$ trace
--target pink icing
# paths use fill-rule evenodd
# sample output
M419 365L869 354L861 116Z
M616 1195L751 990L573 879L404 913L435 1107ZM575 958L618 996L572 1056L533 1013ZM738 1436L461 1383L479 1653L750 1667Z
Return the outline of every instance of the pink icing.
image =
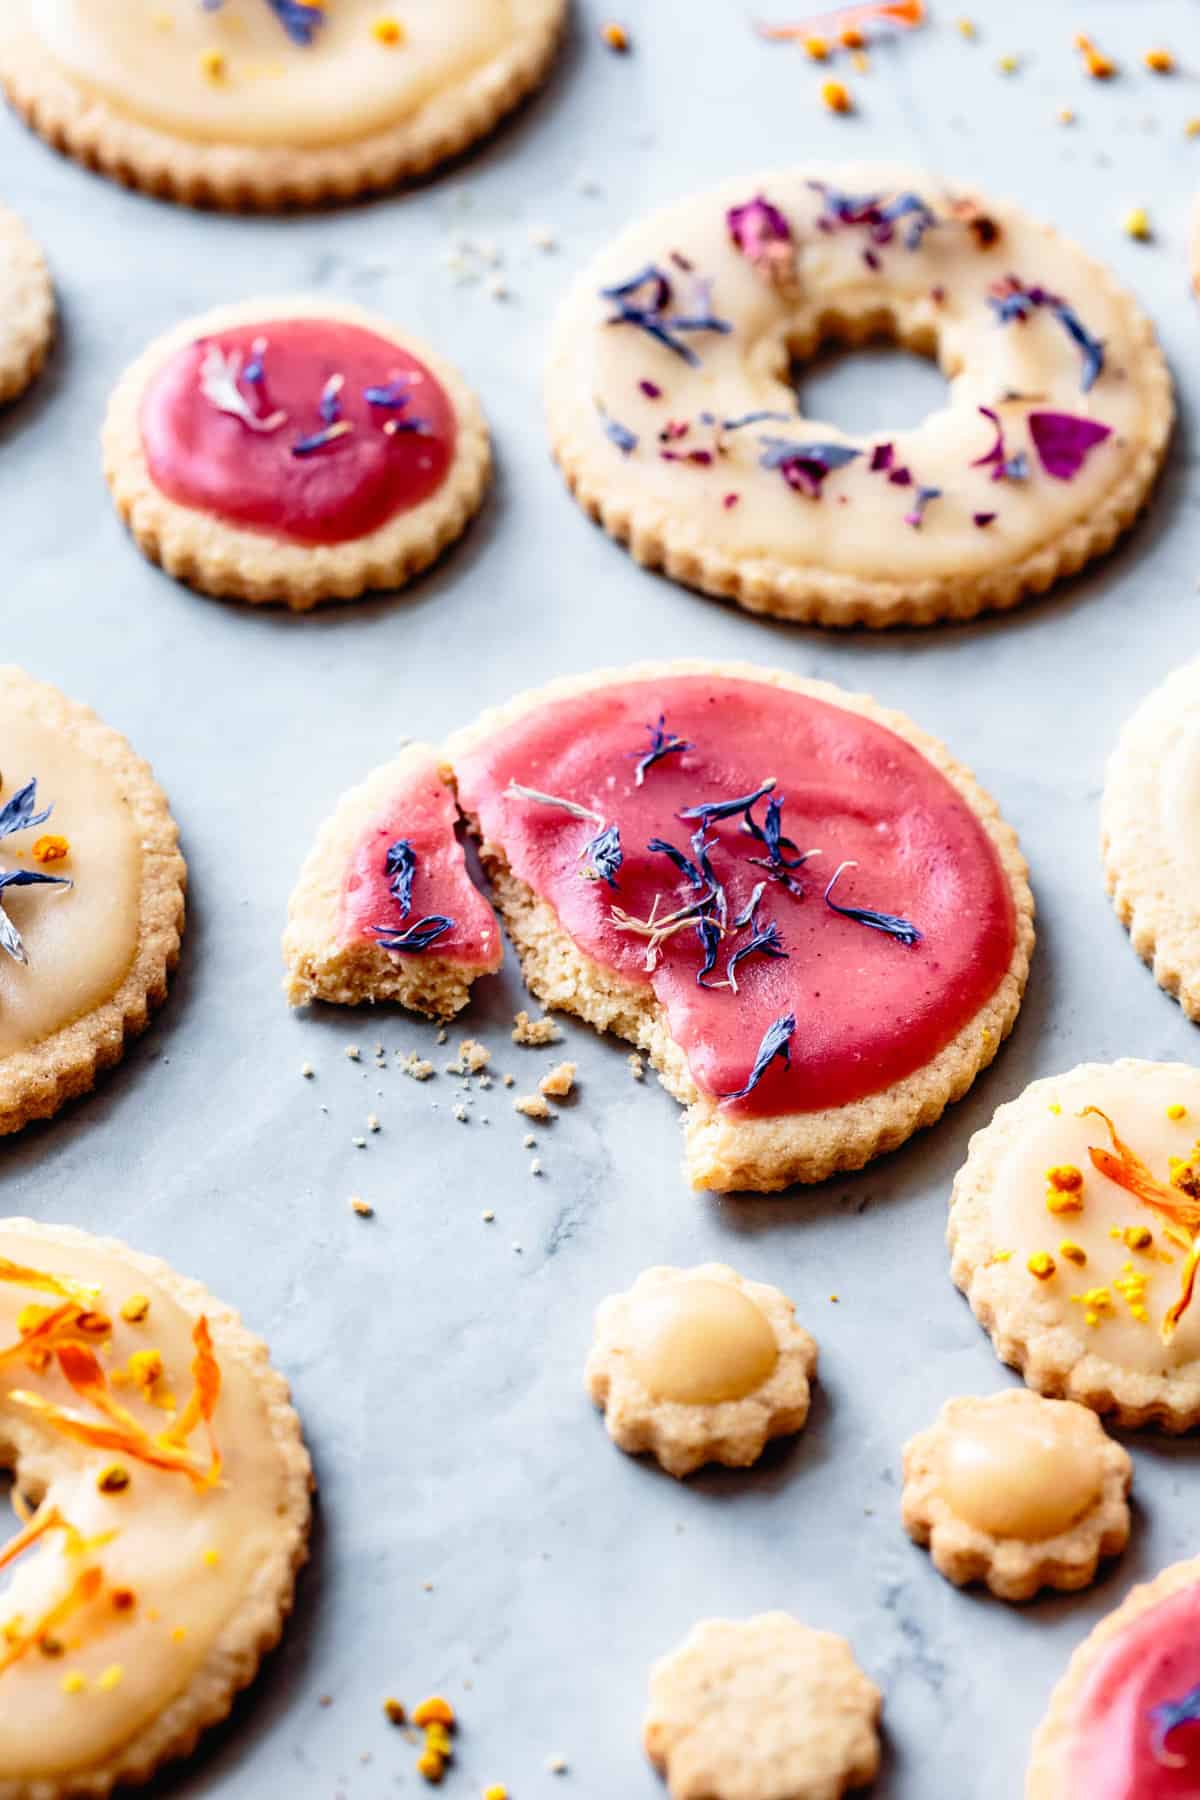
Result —
M1162 1704L1177 1703L1200 1683L1200 1584L1185 1587L1139 1615L1113 1639L1092 1668L1079 1693L1066 1746L1063 1772L1070 1800L1180 1800L1200 1794L1200 1723L1182 1723L1160 1742L1151 1711Z
M893 732L843 708L750 680L683 676L606 687L530 712L458 762L461 806L480 819L485 840L501 845L513 871L551 905L574 940L598 963L637 984L650 982L702 1093L723 1096L744 1085L767 1026L788 1011L797 1017L789 1072L777 1060L747 1098L725 1106L740 1115L768 1115L840 1105L878 1091L930 1061L993 994L1009 967L1014 941L1014 913L1009 886L992 844L973 813L938 769ZM687 852L693 824L677 820L681 808L750 791L770 776L785 799L782 830L802 848L823 852L801 872L802 900L768 884L760 915L778 922L788 960L749 959L738 969L740 993L695 985L702 955L692 930L670 939L652 976L644 971L645 942L615 928L611 904L644 919L658 895L662 912L685 902L689 892L664 857L644 848L657 835ZM581 878L579 852L598 827L504 792L511 780L584 804L619 826L625 855L616 890ZM733 820L717 826L712 861L737 916L763 872L746 859L763 851ZM846 857L859 860L838 885L837 900L901 915L921 928L923 940L912 948L831 912L821 898L828 879ZM695 747L656 763L635 786L636 757L649 741L645 727L662 713L668 729Z
M428 498L442 483L453 456L457 423L452 402L430 371L418 360L374 332L339 321L290 319L238 327L189 344L171 357L150 382L141 404L140 423L143 446L153 483L171 499L235 525L302 544L335 544L365 536ZM251 362L254 340L267 339L264 382L256 388L241 379L238 389L262 418L283 411L288 420L273 432L257 431L237 417L218 409L201 389L201 369L210 346L241 354L243 368ZM354 430L308 456L294 456L293 445L324 428L318 405L326 382L339 373L345 379L339 396L342 415ZM411 398L398 413L368 404L365 388L385 386L399 377ZM383 424L390 419L420 418L429 431L387 435Z
M374 939L373 925L401 931L427 914L452 917L455 927L418 955L493 971L502 965L502 943L494 912L469 878L463 848L455 834L457 811L452 793L441 779L433 756L394 793L386 809L373 820L356 844L343 880L338 937L344 943ZM401 837L411 843L417 859L410 912L405 920L389 889L385 860L388 847Z

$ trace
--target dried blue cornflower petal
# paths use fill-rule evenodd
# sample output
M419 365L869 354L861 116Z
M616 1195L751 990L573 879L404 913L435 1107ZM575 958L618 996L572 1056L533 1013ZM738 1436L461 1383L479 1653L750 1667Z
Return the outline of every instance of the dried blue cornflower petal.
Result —
M326 18L324 4L311 0L268 0L268 3L292 41L303 47L310 47Z
M1080 350L1082 358L1081 385L1084 393L1091 389L1104 368L1104 347L1102 342L1087 331L1076 313L1062 297L1037 285L1027 286L1011 274L995 284L987 299L1001 325L1027 319L1036 308L1045 307L1050 311Z
M454 920L444 915L427 915L400 932L379 926L371 927L380 948L389 952L406 954L424 951L454 927Z
M619 421L606 414L602 414L602 423L605 434L617 447L623 455L628 456L637 448L639 441L638 435Z
M390 845L385 854L385 870L389 883L389 891L399 907L402 922L411 912L413 882L417 865L417 859L410 840L399 839Z
M792 872L820 852L816 850L801 851L793 840L783 835L781 827L783 796L773 796L768 802L762 827L758 825L750 809L745 813L744 828L767 848L767 857L749 857L750 862L767 870L771 879L781 883L795 898L803 898L805 890L794 878ZM793 856L787 856L788 851L796 852Z
M683 332L713 332L725 335L732 330L730 323L715 316L708 301L707 286L702 283L699 308L692 314L671 314L668 310L674 298L671 280L658 265L649 264L639 273L623 282L600 290L601 297L612 302L616 310L605 323L612 325L631 325L643 331L691 366L697 366L700 360L696 352L675 334Z
M1180 1768L1183 1761L1168 1749L1168 1741L1174 1732L1184 1725L1200 1723L1200 1683L1176 1701L1165 1701L1151 1708L1148 1715L1152 1729L1151 1749L1155 1760L1161 1767Z
M846 869L858 866L854 861L843 861L835 871L825 891L825 903L833 912L870 928L884 933L910 947L922 941L923 934L914 924L898 916L863 908L840 905L832 899L833 888Z
M657 723L645 727L650 736L650 747L645 753L631 752L636 759L635 786L643 785L647 771L657 762L670 755L683 753L692 749L693 745L667 729L664 714L660 714Z
M764 422L789 422L795 415L768 409L761 409L738 416L721 420L719 428L723 431L735 431L754 424Z
M298 458L304 458L317 452L329 444L339 440L353 432L353 425L347 420L336 420L319 431L301 438L291 446L291 454Z
M739 1089L721 1096L725 1101L743 1098L750 1093L764 1074L772 1061L780 1057L786 1068L790 1068L790 1044L796 1028L795 1014L788 1013L775 1020L763 1035L755 1060L746 1083Z
M732 991L736 994L738 990L736 970L743 961L754 955L764 955L772 959L786 959L789 954L783 945L776 922L769 921L760 927L755 924L752 937L743 945L733 952L727 963L726 978Z
M367 386L363 391L363 397L370 406L387 409L404 409L412 396L406 384L408 378L401 376L392 378L387 384Z
M605 881L614 890L617 886L616 876L624 860L618 825L614 823L606 826L583 846L579 854L585 865L581 871L585 879L593 881Z
M340 396L344 383L344 375L336 373L328 378L322 390L318 408L321 419L327 425L332 425L342 418L342 410Z
M939 223L938 217L925 201L913 191L904 192L887 201L881 194L853 195L840 192L819 181L809 181L808 186L822 196L822 213L817 222L819 228L827 231L841 227L867 227L875 244L886 244L893 238L897 224L906 218L909 222L903 234L906 248L914 251L920 248L925 232Z
M49 819L53 809L52 805L39 812L35 812L37 783L36 777L31 779L9 799L0 811L0 838L40 825Z
M991 408L980 405L976 410L993 424L995 434L993 444L985 454L971 461L969 467L991 467L991 480L996 481L1004 479L1018 481L1028 479L1028 458L1024 450L1010 457L1006 453L1004 425L998 413Z
M747 814L749 809L760 799L773 790L776 778L768 778L753 792L728 800L696 804L679 812L678 817L685 821L702 820L706 825L741 814Z
M942 489L930 486L918 486L911 510L904 515L904 522L917 530L921 527L925 511L930 504L942 495Z
M905 246L911 250L919 249L925 232L939 223L937 216L925 201L914 192L904 192L879 210L883 224L893 225L902 219L909 219L904 235Z
M847 465L862 454L858 449L832 442L816 442L804 443L773 437L760 439L764 449L759 463L763 468L779 471L791 488L819 500L824 480L830 473Z
M667 856L692 887L698 890L707 890L710 884L701 869L683 852L663 839L655 837L647 842L647 851L654 854L662 854Z
M9 887L50 886L71 888L74 884L70 878L51 876L34 870L0 871L0 895ZM19 964L26 965L29 959L22 938L1 904L0 907L0 949Z
M697 986L704 987L708 985L706 978L715 969L723 935L721 925L713 917L703 916L697 921L696 931L704 952L704 957L701 967L696 973L695 980Z

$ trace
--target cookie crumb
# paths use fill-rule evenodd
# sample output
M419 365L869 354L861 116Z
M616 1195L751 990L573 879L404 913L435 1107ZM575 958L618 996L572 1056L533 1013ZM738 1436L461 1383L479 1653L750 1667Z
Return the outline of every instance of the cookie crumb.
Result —
M576 1071L576 1064L569 1062L563 1062L543 1076L539 1084L539 1093L544 1096L561 1099L567 1097L573 1091Z
M510 1073L506 1073L503 1077L503 1085L509 1089L515 1084L515 1077Z
M413 1051L408 1054L402 1065L403 1071L413 1079L422 1082L427 1080L434 1075L434 1068L432 1062L420 1058L417 1052Z
M632 1052L627 1059L627 1064L631 1077L638 1082L643 1081L645 1076L645 1065L640 1055Z
M568 1766L567 1759L561 1753L553 1753L546 1758L545 1766L548 1772L561 1775L567 1772Z
M518 1113L541 1122L548 1122L554 1116L545 1098L540 1094L532 1094L517 1098L514 1102L514 1110Z
M512 1042L528 1047L541 1047L558 1042L562 1036L558 1026L552 1019L545 1017L535 1021L531 1019L527 1011L523 1010L516 1014L512 1034Z
M453 1117L459 1122L467 1122L468 1116L466 1108L461 1102L453 1107Z
M372 1133L378 1133L381 1128L380 1120L376 1114L372 1113L367 1115L367 1122L368 1130Z
M491 1059L491 1051L483 1044L473 1039L466 1039L460 1043L458 1053L459 1064L468 1074L477 1074L486 1068Z
M531 1176L538 1177L543 1173L543 1167L540 1158L535 1157L531 1161L529 1169Z
M352 1211L358 1216L364 1218L374 1217L374 1208L372 1204L366 1201L359 1195L351 1195L349 1203Z
M301 1065L300 1072L301 1076L306 1079L311 1079L315 1074L314 1066L310 1062L306 1062Z
M360 1060L360 1050L358 1044L350 1044L345 1047L344 1055L349 1059L356 1061Z
M488 1223L494 1222L496 1216L494 1210L489 1208L484 1210L481 1214L481 1218L483 1222Z

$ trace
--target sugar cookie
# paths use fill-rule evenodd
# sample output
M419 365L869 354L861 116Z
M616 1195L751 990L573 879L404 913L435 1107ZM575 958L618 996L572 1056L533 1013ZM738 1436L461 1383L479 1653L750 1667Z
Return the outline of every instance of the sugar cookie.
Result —
M285 992L293 1006L317 999L345 1005L388 999L436 1017L449 1017L466 1006L472 981L501 967L502 951L499 927L490 906L468 878L463 850L455 836L457 809L433 748L413 743L340 800L333 816L324 824L292 896L283 946L286 969Z
M55 305L52 285L43 254L17 216L0 206L0 405L17 397L31 383L42 368L54 337Z
M963 1397L947 1401L934 1425L911 1439L904 1449L903 1526L916 1543L929 1547L937 1570L958 1586L981 1580L998 1598L1025 1601L1044 1587L1076 1591L1094 1580L1100 1558L1118 1554L1129 1540L1130 1516L1126 1496L1132 1477L1132 1459L1107 1434L1093 1411L1071 1402L1047 1399L1018 1387L985 1397Z
M207 594L306 609L323 600L356 598L369 588L400 588L460 535L480 505L490 472L489 436L478 402L451 365L386 322L356 308L315 297L225 307L184 323L151 345L126 373L112 396L104 429L104 470L117 507L146 557Z
M605 1413L608 1432L621 1449L631 1453L650 1452L667 1472L680 1478L711 1461L742 1468L756 1462L770 1439L800 1431L807 1419L818 1353L815 1341L794 1320L794 1305L774 1286L748 1281L727 1265L707 1264L688 1270L657 1266L643 1272L628 1292L608 1297L597 1311L594 1343L586 1364L585 1382L592 1399Z
M1059 1077L1035 1082L976 1135L954 1185L948 1233L954 1276L1001 1357L1041 1393L1077 1400L1131 1428L1152 1423L1177 1432L1200 1424L1200 1305L1193 1304L1200 1231L1200 1068L1127 1059L1111 1064L1084 1064Z
M1128 928L1134 949L1151 966L1158 984L1175 997L1190 1018L1200 1020L1200 860L1195 849L1200 802L1200 661L1183 666L1143 700L1124 728L1109 765L1102 806L1102 843L1107 886L1119 918Z
M834 1634L814 1630L779 1611L742 1621L711 1619L697 1625L678 1649L660 1660L652 1670L643 1741L649 1758L664 1773L671 1800L836 1800L844 1793L870 1784L878 1771L881 1692L859 1669L848 1642Z
M1095 1628L1076 1652L1052 1695L1047 1715L1034 1737L1025 1800L1182 1800L1200 1791L1200 1558L1173 1565L1151 1582L1134 1589L1124 1602Z
M757 612L835 625L921 623L1011 606L1109 547L1142 506L1163 457L1173 415L1170 379L1149 320L1102 266L1015 206L948 191L936 178L888 165L808 165L738 180L681 201L629 227L581 276L562 307L552 338L545 390L552 446L577 501L642 563ZM858 436L801 414L790 367L829 338L855 343L881 334L937 359L950 388L946 404L913 429Z
M311 1470L285 1382L236 1313L159 1260L81 1231L11 1218L0 1221L0 1440L18 1494L36 1496L36 1510L21 1509L22 1526L0 1550L0 1565L12 1567L0 1601L0 1791L10 1800L107 1795L115 1784L143 1782L164 1761L190 1752L203 1729L223 1719L282 1631L309 1533Z
M489 713L446 746L462 809L480 836L482 858L528 983L540 1000L627 1038L648 1054L669 1090L687 1106L687 1171L697 1188L772 1190L860 1166L939 1117L992 1058L1017 1015L1033 941L1032 901L1015 836L968 772L905 717L836 687L746 665L686 662L642 665L562 680Z
M556 48L566 8L562 0L393 0L170 0L113 8L110 0L10 0L0 36L0 80L12 105L47 142L115 179L165 198L192 204L273 209L353 196L423 173L484 135L542 79Z
M145 1028L150 1012L166 995L167 977L177 961L184 914L185 865L177 847L178 831L163 793L127 741L84 708L14 667L0 667L0 1135L57 1112L67 1100L92 1088L98 1071L120 1060L126 1039Z

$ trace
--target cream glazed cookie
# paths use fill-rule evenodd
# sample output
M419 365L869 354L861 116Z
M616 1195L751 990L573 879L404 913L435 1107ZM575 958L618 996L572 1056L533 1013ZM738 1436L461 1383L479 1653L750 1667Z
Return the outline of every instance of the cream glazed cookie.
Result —
M1003 1361L1021 1370L1028 1385L1045 1394L1070 1397L1131 1427L1153 1424L1178 1432L1200 1424L1200 1306L1193 1303L1200 1244L1200 1068L1127 1059L1113 1064L1084 1064L1057 1078L1035 1082L972 1139L968 1157L954 1184L948 1233L954 1282L963 1290Z
M55 305L52 285L43 255L17 216L0 206L0 405L19 396L42 369L54 336Z
M57 1112L67 1100L91 1089L98 1071L119 1061L127 1038L145 1028L151 1009L165 999L168 975L177 962L183 923L186 871L166 797L128 743L87 709L14 667L0 667L0 1135Z
M357 598L369 588L398 588L428 566L463 530L480 505L490 473L490 441L478 401L452 366L387 322L360 309L318 298L247 302L189 320L152 344L124 375L110 402L103 435L105 473L117 508L146 557L208 595L308 609L322 600Z
M672 1800L831 1800L870 1784L879 1770L881 1693L858 1666L846 1639L813 1629L781 1611L740 1621L713 1619L700 1622L677 1650L661 1659L652 1670L644 1736L646 1754L665 1777Z
M1015 836L968 772L905 717L833 686L742 664L682 662L639 665L561 681L514 699L450 741L445 754L528 984L540 1000L626 1038L647 1053L668 1089L686 1105L686 1167L697 1188L773 1190L859 1166L936 1120L993 1057L1019 1010L1033 942L1032 901Z
M650 1452L667 1472L680 1478L711 1461L742 1468L757 1462L769 1439L801 1431L807 1419L818 1354L815 1340L794 1321L794 1305L774 1286L748 1281L727 1265L709 1264L686 1270L660 1266L643 1271L629 1291L606 1298L597 1311L594 1343L586 1364L585 1383L592 1399L605 1413L608 1433L620 1448L631 1453Z
M473 980L502 966L502 944L495 914L469 878L463 848L456 838L457 808L434 749L415 742L341 799L333 816L323 825L292 896L284 939L285 991L292 1006L318 999L344 1005L387 999L442 1019L465 1007Z
M485 134L541 80L555 51L565 12L564 0L362 0L161 0L155 5L112 6L109 0L10 0L0 30L0 80L12 105L47 142L114 178L162 197L193 204L271 209L350 197L423 173Z
M1011 606L1109 547L1141 507L1161 463L1174 412L1169 377L1150 322L1102 266L1025 212L892 165L810 165L744 178L682 201L630 227L585 271L563 305L553 333L545 387L551 441L568 484L583 507L643 563L753 611L834 625L921 623ZM948 403L913 429L859 437L800 413L789 369L830 338L852 343L881 335L936 359L948 382Z
M1200 1791L1200 1558L1174 1564L1149 1583L1138 1587L1084 1639L1052 1695L1047 1715L1034 1736L1025 1800L1184 1800Z
M1200 1020L1200 859L1195 848L1200 807L1200 661L1181 667L1144 699L1124 728L1109 765L1102 806L1102 848L1107 887L1119 918L1128 929L1134 949L1151 966L1157 983L1176 998L1189 1018Z
M1132 1477L1132 1459L1107 1434L1094 1412L1072 1402L1048 1399L1018 1387L986 1397L953 1398L944 1405L935 1425L911 1439L904 1449L902 1507L903 1527L917 1544L928 1547L937 1570L957 1586L982 1580L993 1594L1008 1601L1026 1601L1045 1586L1074 1592L1094 1580L1100 1559L1118 1554L1129 1540L1130 1516L1126 1496Z
M0 1438L22 1524L0 1552L8 1576L0 1601L0 1795L6 1800L106 1795L115 1784L144 1782L162 1762L190 1752L204 1728L221 1720L280 1635L307 1547L311 1468L284 1379L271 1367L266 1346L246 1331L235 1312L160 1261L74 1229L9 1218L0 1223Z

